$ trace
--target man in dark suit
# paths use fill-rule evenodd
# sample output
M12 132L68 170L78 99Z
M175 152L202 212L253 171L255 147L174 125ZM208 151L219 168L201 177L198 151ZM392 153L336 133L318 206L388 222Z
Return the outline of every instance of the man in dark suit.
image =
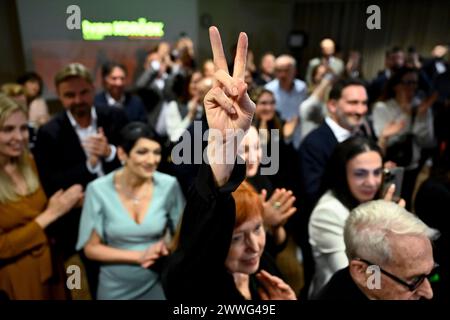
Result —
M367 93L363 83L360 80L350 79L337 81L331 90L327 104L328 114L323 124L306 136L299 148L300 175L299 179L300 197L301 201L299 210L303 213L296 216L297 221L293 222L295 226L295 237L302 250L305 278L305 289L306 291L313 273L313 262L312 255L308 239L308 222L310 214L314 206L321 194L320 188L324 172L328 161L336 145L348 138L365 123L365 115L367 112Z
M118 143L120 130L128 121L124 112L118 108L102 107L93 107L94 87L90 73L82 64L72 63L61 70L55 77L55 84L59 98L65 110L55 115L53 119L39 129L35 149L35 156L42 184L47 195L51 195L58 190L67 188L74 184L80 184L85 188L88 183L100 176L110 172L120 166L114 145ZM56 251L65 259L70 258L75 252L75 246L77 239L81 208L73 210L47 230L54 243Z
M335 273L328 283L319 294L318 300L406 300L429 299L433 298L432 282L439 281L439 271L433 257L433 251L432 240L436 239L439 232L430 228L417 217L392 201L378 200L364 203L353 210L346 222L344 230L344 238L349 266Z
M369 99L369 103L371 104L378 100L382 96L384 88L387 82L391 76L393 72L404 66L405 62L405 53L399 46L395 46L391 49L386 51L385 56L385 69L378 72L377 76L372 80L368 88Z
M102 66L102 75L104 91L99 93L95 96L94 105L99 106L104 106L115 107L123 109L127 115L129 121L137 121L147 123L148 121L145 107L142 101L138 96L125 91L127 71L124 65L114 62L108 62Z

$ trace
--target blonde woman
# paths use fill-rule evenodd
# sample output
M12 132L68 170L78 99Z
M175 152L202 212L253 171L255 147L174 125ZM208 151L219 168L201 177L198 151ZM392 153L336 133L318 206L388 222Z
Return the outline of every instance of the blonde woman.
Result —
M27 149L28 141L27 114L25 106L0 93L0 295L9 299L43 299L64 298L63 282L55 278L56 270L52 268L50 246L44 230L48 226L69 211L82 197L82 189L80 185L75 185L65 191L59 190L48 201L40 184L34 162Z

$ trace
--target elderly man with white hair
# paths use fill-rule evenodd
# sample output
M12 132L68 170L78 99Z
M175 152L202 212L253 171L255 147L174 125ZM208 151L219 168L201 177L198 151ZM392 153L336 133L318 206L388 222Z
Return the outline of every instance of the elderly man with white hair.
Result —
M429 227L414 215L395 203L383 200L378 200L365 203L359 206L352 211L346 223L344 231L344 237L349 266L335 273L319 295L320 300L408 300L433 299L433 291L430 281L438 280L437 265L433 259L432 241L438 237L439 232Z

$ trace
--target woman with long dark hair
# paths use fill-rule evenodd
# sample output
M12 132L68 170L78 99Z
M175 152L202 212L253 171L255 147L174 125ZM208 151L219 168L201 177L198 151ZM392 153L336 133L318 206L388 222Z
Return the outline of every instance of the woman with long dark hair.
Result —
M322 188L325 192L315 206L311 215L308 227L309 235L309 241L311 245L315 262L315 272L309 294L313 299L335 272L347 266L348 264L343 236L344 224L351 210L360 204L380 197L380 191L383 178L383 163L381 150L375 142L362 137L354 137L343 142L336 147L330 159L324 178ZM395 189L391 186L384 198L390 200Z

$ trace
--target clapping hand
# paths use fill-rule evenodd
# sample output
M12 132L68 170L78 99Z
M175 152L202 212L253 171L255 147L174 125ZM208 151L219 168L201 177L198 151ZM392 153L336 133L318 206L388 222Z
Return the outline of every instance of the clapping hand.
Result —
M298 116L294 116L294 117L287 121L285 123L283 126L283 135L286 139L287 138L291 137L294 133L297 126L299 122L299 118Z
M76 184L64 191L60 190L56 192L50 197L47 208L56 219L67 213L73 207L83 198L83 190L82 185Z
M261 199L263 203L264 213L264 223L269 227L274 228L282 226L287 222L288 218L292 216L297 210L293 205L295 201L292 191L284 189L276 189L270 199L266 201L267 194L267 190L262 190Z
M147 268L153 265L160 257L165 256L169 254L169 251L164 241L165 240L161 240L148 247L143 253L139 260L139 264L144 268Z
M83 142L83 146L86 151L89 155L92 155L100 158L101 157L107 157L110 155L111 151L108 141L104 133L103 128L99 127L98 131L99 132L89 137Z
M258 280L263 286L258 290L261 300L297 300L296 296L294 292L291 287L278 277L271 275L267 272L262 269L256 276Z
M386 139L387 139L396 135L404 128L406 124L406 120L404 119L400 119L398 120L394 120L387 123L384 127L382 131L381 136Z
M439 96L437 92L434 92L434 93L422 101L422 102L418 107L418 108L417 112L419 116L424 115L425 115L430 107L435 103Z

